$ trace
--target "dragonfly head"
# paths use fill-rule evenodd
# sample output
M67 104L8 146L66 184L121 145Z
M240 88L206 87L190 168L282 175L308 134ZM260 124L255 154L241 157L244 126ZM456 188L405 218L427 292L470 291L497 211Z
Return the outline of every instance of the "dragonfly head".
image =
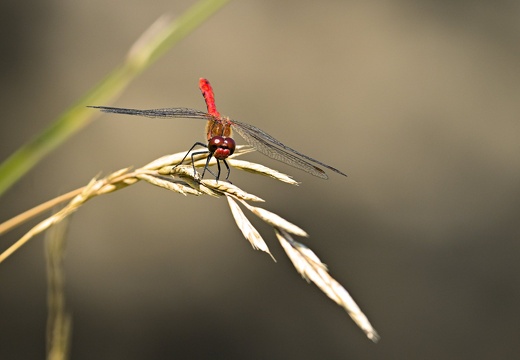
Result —
M235 142L232 138L228 137L218 136L213 136L208 143L208 150L212 153L215 158L219 160L223 160L233 154L236 146Z

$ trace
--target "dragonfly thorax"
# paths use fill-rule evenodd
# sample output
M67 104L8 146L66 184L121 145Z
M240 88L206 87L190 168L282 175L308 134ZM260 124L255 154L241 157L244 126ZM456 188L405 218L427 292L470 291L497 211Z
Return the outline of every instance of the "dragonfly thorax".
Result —
M230 120L227 118L219 118L212 116L207 123L206 128L207 140L209 141L212 137L216 136L229 137L232 135L231 124Z
M219 160L223 160L233 154L236 146L235 142L232 138L228 137L218 136L213 136L208 143L208 149L215 158Z

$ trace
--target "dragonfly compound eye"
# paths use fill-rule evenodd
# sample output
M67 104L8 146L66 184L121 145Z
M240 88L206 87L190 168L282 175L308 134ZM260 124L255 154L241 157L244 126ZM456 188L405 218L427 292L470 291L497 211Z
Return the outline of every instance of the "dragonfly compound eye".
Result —
M232 138L219 136L214 136L209 140L208 147L209 150L213 155L216 159L223 160L234 153L235 147L235 142Z

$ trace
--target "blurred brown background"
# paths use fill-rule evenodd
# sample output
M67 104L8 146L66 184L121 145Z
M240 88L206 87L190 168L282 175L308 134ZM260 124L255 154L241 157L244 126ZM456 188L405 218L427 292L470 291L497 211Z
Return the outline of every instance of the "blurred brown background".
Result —
M214 86L220 112L261 127L285 143L347 172L348 178L331 173L327 182L255 154L247 156L293 175L303 184L295 188L234 170L232 182L268 201L264 207L303 227L312 235L306 242L353 295L383 338L374 346L339 307L297 275L268 227L259 225L279 263L252 249L235 226L225 201L206 197L184 197L142 184L90 202L75 215L70 228L66 267L68 304L73 314L72 359L512 359L520 353L520 246L519 242L520 178L520 3L513 1L234 1L137 79L114 105L139 108L179 106L205 109L196 81L206 76ZM35 1L29 2L2 2L0 6L0 48L1 160L6 158L100 80L120 62L135 39L162 13L182 14L194 1ZM2 221L46 200L87 183L95 175L131 165L141 165L164 154L183 151L203 138L203 122L178 119L164 121L104 115L40 163L1 199L0 213ZM0 266L0 359L42 359L45 353L46 286L43 240L40 236ZM2 250L29 229L27 225L0 238Z

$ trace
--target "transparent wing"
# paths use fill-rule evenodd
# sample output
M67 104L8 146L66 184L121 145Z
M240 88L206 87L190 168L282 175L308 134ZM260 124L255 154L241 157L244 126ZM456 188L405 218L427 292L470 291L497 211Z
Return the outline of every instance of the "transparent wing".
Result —
M113 113L130 115L141 116L152 118L188 118L203 119L207 120L212 118L212 116L202 111L197 110L188 108L170 108L154 109L144 110L121 108L112 107L96 106L89 106L87 107L99 109L103 112L108 113Z
M262 130L254 126L236 121L231 120L231 127L248 142L252 146L265 155L271 158L307 172L313 175L325 179L329 178L323 170L311 163L317 164L342 175L347 176L346 174L335 168L299 152L285 145Z

